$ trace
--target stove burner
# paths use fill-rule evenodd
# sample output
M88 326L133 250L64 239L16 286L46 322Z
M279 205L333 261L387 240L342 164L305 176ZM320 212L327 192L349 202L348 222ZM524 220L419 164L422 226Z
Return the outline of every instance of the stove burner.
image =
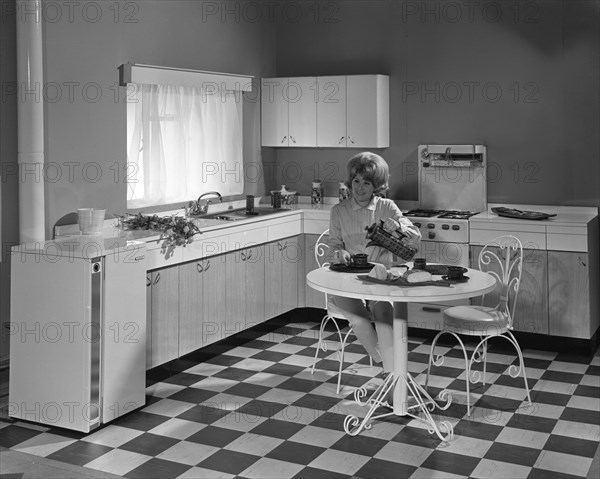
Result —
M476 214L478 212L466 211L449 210L447 211L440 212L441 214L437 217L441 218L456 219L467 219Z
M404 216L409 217L414 217L429 218L433 217L451 219L467 219L478 213L471 211L447 210L417 209L414 209L404 213Z
M414 209L409 211L405 213L404 212L404 216L409 217L433 217L437 216L442 212L441 210L421 209Z

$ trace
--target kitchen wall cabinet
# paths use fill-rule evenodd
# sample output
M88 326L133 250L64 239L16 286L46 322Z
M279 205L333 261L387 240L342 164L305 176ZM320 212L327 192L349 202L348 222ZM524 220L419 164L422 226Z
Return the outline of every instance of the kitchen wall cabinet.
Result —
M548 270L547 251L532 249L524 249L521 283L514 312L514 320L513 327L515 331L542 334L548 334L548 292L547 288ZM487 294L482 301L484 305L493 307L497 305L499 300L499 290L497 289ZM471 246L472 268L478 268L478 259L482 246ZM473 298L473 304L481 304L478 298ZM493 249L498 252L498 248Z
M595 331L593 325L597 326L598 319L592 316L590 297L590 259L589 254L578 252L548 251L548 276L549 308L550 316L549 331L550 335L565 336L588 339Z
M298 303L299 277L304 271L302 250L300 246L300 237L296 236L265 244L265 317L270 318L277 316L297 307Z
M178 334L179 312L178 292L179 280L178 274L180 266L171 266L150 272L150 283L148 291L150 308L149 307L151 336L150 367L156 366L178 357Z
M227 296L225 318L225 331L226 335L234 334L266 320L265 311L265 245L258 245L230 253L226 257L226 274Z
M319 100L317 104L317 147L384 148L389 147L389 77L384 75L354 75L352 76L328 76L318 77L319 95Z
M262 146L279 147L314 147L316 143L317 122L316 83L316 77L294 77L292 78L263 78L261 84L261 120L262 128L261 132Z
M347 76L298 77L284 78L266 78L262 80L261 104L262 146L281 147L320 147L381 148L389 147L389 77L384 75L352 75Z

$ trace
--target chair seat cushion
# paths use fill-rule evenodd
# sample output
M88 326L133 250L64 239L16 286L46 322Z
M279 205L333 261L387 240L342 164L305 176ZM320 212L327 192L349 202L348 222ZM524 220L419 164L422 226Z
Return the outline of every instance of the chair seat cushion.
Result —
M486 335L498 335L508 330L508 316L503 312L493 308L482 306L457 306L445 309L443 314L444 328L451 331L462 334L479 336Z

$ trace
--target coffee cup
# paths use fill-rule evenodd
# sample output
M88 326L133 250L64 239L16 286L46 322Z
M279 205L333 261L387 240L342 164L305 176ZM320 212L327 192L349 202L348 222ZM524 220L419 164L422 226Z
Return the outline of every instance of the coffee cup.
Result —
M415 258L413 264L413 269L421 270L425 270L426 268L426 259L424 258Z
M464 279L464 268L459 266L448 266L448 271L447 278L450 280L460 280Z
M367 264L368 255L366 254L356 254L352 256L352 264L355 266L366 266Z

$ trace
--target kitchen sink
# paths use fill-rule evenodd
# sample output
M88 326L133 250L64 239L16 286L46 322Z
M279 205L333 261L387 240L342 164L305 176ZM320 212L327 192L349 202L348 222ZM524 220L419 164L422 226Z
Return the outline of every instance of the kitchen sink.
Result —
M246 209L229 210L222 212L207 214L196 217L194 218L198 220L208 220L231 221L237 221L254 218L260 216L271 215L286 212L291 210L284 208L277 209L270 207L257 207L251 212L247 212Z

